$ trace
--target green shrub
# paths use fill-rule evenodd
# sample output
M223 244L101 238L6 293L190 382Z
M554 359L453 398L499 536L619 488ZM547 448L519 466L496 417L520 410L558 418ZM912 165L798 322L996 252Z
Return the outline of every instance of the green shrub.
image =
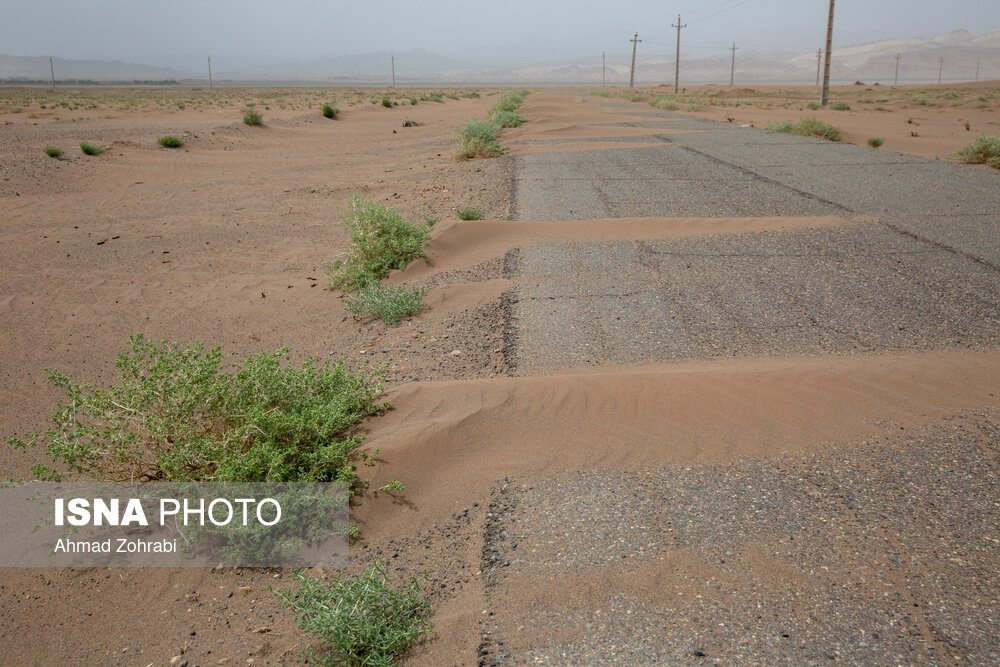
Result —
M774 131L783 132L804 136L808 136L833 141L839 141L840 137L839 132L836 128L813 117L808 117L794 124L788 121L779 123L773 122L768 123L767 129Z
M402 269L413 259L427 257L421 245L429 239L428 227L414 225L403 219L397 211L386 206L366 200L355 194L351 201L351 210L345 221L353 243L326 269L330 277L330 289L338 288L348 291L360 290L373 277L377 279L384 277L392 269Z
M514 112L519 108L529 91L525 89L519 89L505 94L494 106L489 113L491 117L500 112Z
M62 156L63 151L57 147L47 146L44 150L45 154L50 157L54 158L58 158Z
M912 97L911 100L916 104L924 106L936 106L935 102L928 96L924 94L920 94Z
M836 101L831 104L831 109L839 111L847 111L851 109L848 103L841 101Z
M588 90L589 94L602 97L611 97L612 95L611 91L604 89L593 89L589 91Z
M243 121L246 125L251 126L259 126L263 124L262 116L258 113L253 111L249 111L243 116Z
M427 292L423 289L408 290L400 287L384 285L376 279L372 277L352 295L344 297L345 308L356 315L370 315L378 317L391 326L397 326L402 318L417 313L426 306L421 297Z
M872 137L867 140L868 145L873 148L878 148L883 145L884 141L882 138Z
M469 120L463 127L458 139L460 145L458 154L460 158L487 157L496 157L503 154L504 150L497 142L501 128L498 124L486 121Z
M806 108L807 108L814 111L819 110L821 107L820 103L815 101L811 101L806 104Z
M513 111L497 111L493 116L493 121L502 127L511 128L518 127L526 121L524 116Z
M38 464L32 469L38 479L59 480L65 474L78 473L106 481L231 481L235 482L322 481L359 482L352 461L357 458L362 437L344 432L370 415L380 414L388 405L376 403L385 372L367 373L349 369L343 359L320 363L310 357L297 368L286 362L287 349L251 357L230 373L220 372L223 356L218 348L205 352L201 344L183 348L165 341L158 346L137 335L130 339L131 350L118 356L119 383L107 391L75 383L58 371L48 370L50 381L68 397L68 403L58 408L47 431L8 441L17 448L43 444L51 460L65 470Z
M464 207L466 208L457 209L456 212L459 218L464 221L475 220L481 220L484 216L484 212L482 209L473 207Z
M301 572L291 575L301 586L297 591L275 592L283 606L293 611L301 629L320 638L328 648L328 653L318 655L310 649L304 649L301 654L308 661L323 665L338 665L382 667L393 664L412 643L421 641L432 631L429 602L420 596L419 585L421 578L414 577L407 586L393 588L386 567L378 560L360 576L340 575L327 584Z
M339 109L329 104L324 104L321 109L322 115L326 118L332 119L336 118L337 114L339 113Z
M388 108L392 108L393 104L393 103L389 98L385 97L383 97L381 101L382 106Z
M87 143L81 143L80 146L81 150L85 155L92 156L103 154L105 151L104 149Z
M414 106L418 104L418 99L414 97L415 98L410 98L410 103L413 107Z
M166 148L177 148L182 146L183 142L176 136L169 135L159 138L158 141L159 145Z
M674 100L673 96L667 95L658 95L650 97L649 101L650 105L660 109L671 111L678 110L678 106Z
M994 136L982 135L957 151L957 154L963 162L973 164L988 164L993 167L1000 169L1000 137Z

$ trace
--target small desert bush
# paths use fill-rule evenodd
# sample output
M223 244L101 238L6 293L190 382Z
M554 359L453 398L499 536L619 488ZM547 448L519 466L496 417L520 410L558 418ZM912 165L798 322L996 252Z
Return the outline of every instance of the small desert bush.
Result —
M836 101L830 105L832 110L841 111L846 111L850 110L850 105L843 101Z
M166 148L177 148L182 146L184 142L175 136L170 135L159 138L158 141L159 145Z
M322 115L326 118L332 119L336 118L337 114L339 113L339 109L329 104L324 104L321 109Z
M43 446L56 467L38 464L32 470L38 479L59 481L65 474L79 474L104 481L212 481L257 482L299 481L359 483L352 461L369 457L358 452L362 438L345 432L368 416L379 414L389 405L376 403L385 374L351 370L343 359L321 363L309 357L298 368L287 362L287 349L248 358L232 372L222 372L223 354L216 348L206 352L201 344L183 347L163 341L159 346L138 335L130 338L130 349L118 357L119 383L107 390L77 384L58 371L47 369L50 381L67 396L67 404L59 406L47 431L9 440L14 447Z
M994 136L982 135L957 151L958 156L963 162L973 164L987 164L995 168L1000 169L1000 137Z
M526 119L524 116L513 111L498 111L492 115L492 120L503 128L513 128L518 127L524 123Z
M260 114L254 111L249 111L244 114L243 121L247 126L259 126L263 124L263 120Z
M393 107L393 103L389 98L385 97L383 97L381 101L381 105L384 107L388 108L392 108Z
M788 121L782 122L769 122L766 128L773 131L784 132L803 136L807 136L834 141L839 141L840 137L839 132L836 128L813 117L808 117L794 124Z
M470 120L463 126L458 138L459 146L458 156L462 158L485 157L496 157L502 155L505 149L497 143L501 128L495 122Z
M868 145L873 148L878 148L883 145L884 141L882 138L872 137L867 140Z
M665 110L672 111L678 110L679 107L671 95L654 95L649 100L649 104L654 107Z
M920 94L912 97L911 99L913 103L924 106L936 106L935 102L928 96L924 94Z
M80 146L82 152L86 155L90 156L94 156L99 155L105 152L104 149L87 143L81 143Z
M477 220L482 220L484 216L484 212L482 209L473 207L464 207L466 208L457 209L456 212L459 218L464 221Z
M593 89L589 91L588 90L589 94L602 97L611 97L612 95L611 91L604 89Z
M807 109L815 111L820 109L821 107L820 103L815 101L810 101L805 105Z
M429 239L429 226L417 226L403 219L397 211L384 205L368 201L355 194L351 201L351 210L344 221L353 242L327 269L330 279L330 289L338 288L347 291L356 291L368 284L371 278L380 279L394 269L402 269L413 259L427 257L421 245Z
M62 156L63 152L62 150L56 147L49 146L44 149L45 154L50 157L54 158L58 158Z
M514 112L519 108L529 91L526 89L519 89L505 94L494 106L489 113L491 117L500 112Z
M429 602L420 595L419 584L422 577L413 577L408 585L392 587L387 568L378 560L359 576L340 575L327 584L299 571L291 575L299 584L299 590L275 592L282 605L293 612L301 629L321 639L326 647L327 653L318 655L311 649L303 649L302 656L308 661L323 665L335 665L385 667L391 665L415 642L422 641L432 631Z
M347 310L358 316L371 315L379 318L391 326L398 326L402 318L417 313L426 306L421 297L426 293L426 289L418 289L408 290L401 287L384 285L374 277L370 277L355 293L344 298L344 304Z

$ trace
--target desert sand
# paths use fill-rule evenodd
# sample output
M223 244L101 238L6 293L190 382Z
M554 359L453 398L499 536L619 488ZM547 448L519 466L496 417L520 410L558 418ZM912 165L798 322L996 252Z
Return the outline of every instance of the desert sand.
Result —
M500 93L479 88L480 97L409 104L406 100L425 91L229 90L214 104L178 101L212 98L212 91L146 90L109 93L60 89L54 99L81 101L55 110L39 91L0 91L7 112L0 116L0 264L2 270L0 433L4 438L44 428L60 397L47 383L44 368L57 368L77 380L102 385L114 380L113 361L132 334L221 347L231 361L288 346L296 355L392 363L386 392L395 409L364 424L368 446L381 448L381 461L370 473L373 484L399 478L406 491L361 498L351 512L363 535L351 548L356 569L375 556L389 560L399 576L426 570L436 636L409 654L415 664L476 664L483 639L483 531L492 502L507 485L596 468L627 472L669 465L729 465L747 456L763 458L828 453L902 429L915 429L964 410L996 411L1000 361L997 350L947 350L850 356L750 358L627 367L566 368L531 377L512 377L505 347L503 297L517 282L503 267L508 251L539 242L643 239L865 224L865 218L627 219L546 223L510 220L510 159L456 161L455 136L464 120L483 117ZM298 647L307 640L266 589L285 586L286 572L253 570L36 569L0 571L0 626L5 637L4 660L14 664L166 664L181 654L191 664L299 663ZM692 114L752 126L814 114L842 128L845 142L884 136L884 149L946 159L977 133L999 134L997 83L969 92L991 96L985 108L913 105L910 90L882 102L860 100L885 88L838 90L852 110L813 112L800 107L808 91L722 91L728 106L704 103ZM390 283L428 286L430 308L395 327L350 317L326 282L324 268L348 243L341 221L353 193L394 206L409 220L440 219L428 244L429 258L391 276ZM644 145L627 140L649 131L597 126L627 120L627 112L611 113L585 92L562 91L526 104L527 125L503 134L513 153L557 148L529 142L559 138L558 150L613 150ZM516 610L556 595L544 573L519 581L510 595ZM26 477L43 452L0 448L0 476ZM600 603L600 574L581 573L580 604ZM247 127L239 120L248 99L264 116L263 127ZM458 221L455 207L483 207L486 221ZM637 587L630 578L665 574L651 569L615 574L617 585ZM318 105L336 98L342 112L335 121L321 117ZM170 133L185 140L182 149L160 149L155 139ZM82 140L103 146L108 152L88 158L76 148ZM394 109L370 102L385 94L400 98ZM61 160L45 156L45 146L63 147ZM768 102L734 107L735 96Z

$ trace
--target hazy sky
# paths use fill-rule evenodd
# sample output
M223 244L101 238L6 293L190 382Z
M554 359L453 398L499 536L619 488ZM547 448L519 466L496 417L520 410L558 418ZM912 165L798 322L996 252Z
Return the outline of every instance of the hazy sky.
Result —
M391 51L398 53L417 48L460 58L521 62L629 52L631 35L638 31L645 53L673 52L677 14L689 26L682 31L682 51L697 55L724 54L733 40L741 49L814 49L823 44L828 0L625 0L621 1L473 0L177 0L0 0L0 53L119 60L157 65L189 66L210 54L219 70L269 63L307 60L321 56ZM1000 0L837 0L834 46L897 37L933 37L963 27L976 34L1000 27Z

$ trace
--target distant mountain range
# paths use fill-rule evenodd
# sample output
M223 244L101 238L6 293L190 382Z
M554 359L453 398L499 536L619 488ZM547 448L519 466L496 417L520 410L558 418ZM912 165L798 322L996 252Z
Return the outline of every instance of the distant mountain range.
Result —
M387 52L323 57L307 62L291 62L213 73L216 83L354 83L383 84L391 82L391 64L394 57L397 84L551 84L600 85L603 76L608 85L628 84L631 53L608 54L603 72L600 57L482 67L469 60L448 57L417 49L393 54ZM898 83L937 82L939 73L943 82L1000 79L1000 30L995 29L976 36L962 29L928 40L917 38L892 39L834 48L831 77L835 83L876 82L891 84L895 80L898 55ZM737 51L735 78L738 83L798 84L816 82L817 52ZM53 59L56 80L130 81L173 80L191 84L207 82L207 74L115 61ZM712 56L685 56L682 42L681 83L728 83L731 63L728 51ZM49 80L49 58L0 55L0 80ZM643 53L640 48L635 77L639 86L674 82L673 55Z

